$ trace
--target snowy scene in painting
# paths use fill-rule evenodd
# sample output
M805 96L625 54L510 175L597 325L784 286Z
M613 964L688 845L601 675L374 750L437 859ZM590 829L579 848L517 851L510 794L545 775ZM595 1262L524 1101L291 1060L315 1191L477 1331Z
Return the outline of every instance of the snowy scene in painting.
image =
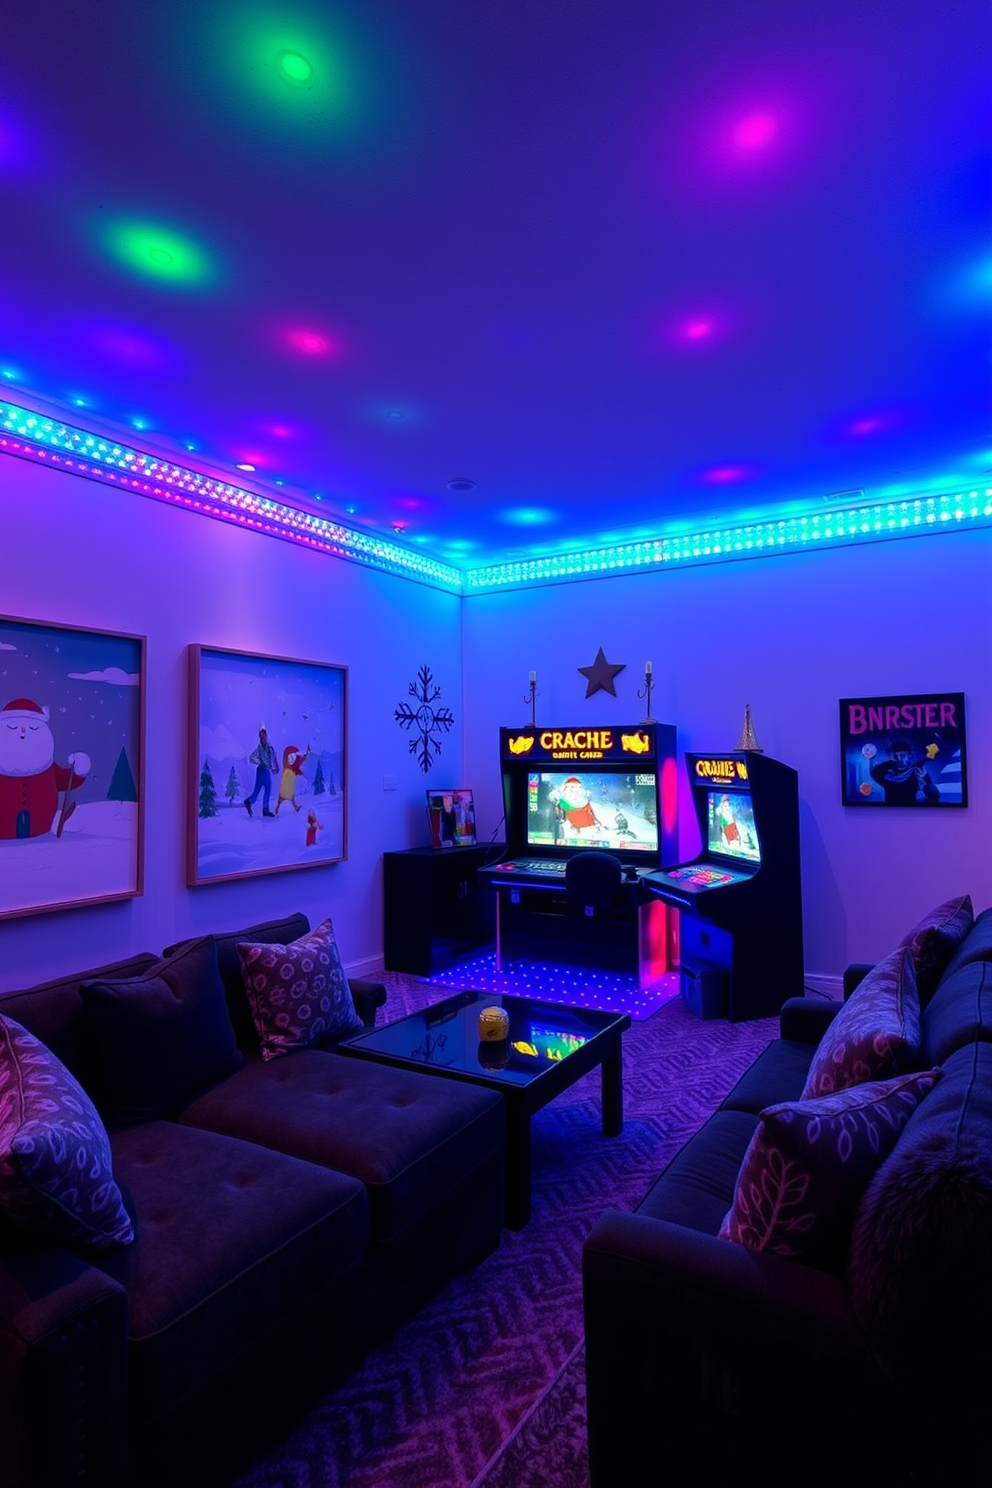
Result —
M0 915L21 914L104 898L120 898L140 891L140 823L141 639L0 618Z
M344 855L345 672L341 668L192 647L191 663L197 701L195 766L191 782L195 853L189 879L198 882L340 860Z

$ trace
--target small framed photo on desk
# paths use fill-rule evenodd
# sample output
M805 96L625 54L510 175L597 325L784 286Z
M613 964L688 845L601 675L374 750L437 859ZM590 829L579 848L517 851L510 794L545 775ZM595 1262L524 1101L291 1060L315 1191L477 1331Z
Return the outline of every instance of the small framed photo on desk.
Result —
M476 842L476 827L473 790L469 789L442 788L427 790L427 806L431 835L431 846L436 849L465 846L474 846Z

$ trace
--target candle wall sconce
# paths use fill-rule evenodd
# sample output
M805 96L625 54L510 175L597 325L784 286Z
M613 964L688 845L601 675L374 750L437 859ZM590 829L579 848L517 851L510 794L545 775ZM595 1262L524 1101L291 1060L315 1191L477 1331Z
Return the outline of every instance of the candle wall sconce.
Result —
M530 724L532 728L536 727L536 706L537 686L536 671L531 670L529 674L529 689L528 693L524 695L524 701L529 702L531 710Z
M641 722L645 724L652 724L656 722L651 713L651 696L653 685L653 664L649 659L645 664L644 687L638 690L637 697L646 699L645 715Z

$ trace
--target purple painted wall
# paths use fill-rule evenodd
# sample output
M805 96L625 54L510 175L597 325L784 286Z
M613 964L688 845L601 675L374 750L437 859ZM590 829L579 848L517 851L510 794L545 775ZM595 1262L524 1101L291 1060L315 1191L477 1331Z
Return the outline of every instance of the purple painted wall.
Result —
M524 592L472 597L464 605L463 635L466 664L466 782L474 785L485 817L499 810L496 726L529 719L524 697L530 669L538 671L538 722L625 723L642 718L645 703L636 697L648 658L654 666L653 716L678 726L680 752L734 747L748 702L763 750L799 770L806 968L809 974L838 977L848 960L875 960L892 948L914 919L951 893L969 891L978 910L992 903L992 785L987 766L992 754L992 632L987 598L992 590L992 532L942 535L650 575L617 577ZM854 809L841 806L837 701L848 696L938 692L947 689L966 693L969 803L966 809ZM601 645L610 663L627 663L615 679L616 699L601 691L587 701L580 666L589 666ZM685 778L681 778L680 857L692 857L700 848Z
M992 755L991 533L955 534L649 576L624 577L463 600L4 457L0 459L0 613L147 635L146 867L144 897L117 904L0 922L0 988L15 987L203 930L229 928L300 907L313 919L332 914L349 966L367 968L381 953L381 852L426 841L425 785L473 786L480 841L492 835L500 819L497 728L525 718L528 670L538 670L539 718L550 722L623 723L642 717L643 662L654 662L654 717L678 724L680 750L733 747L749 701L760 743L800 772L807 970L836 977L849 959L873 959L888 951L911 921L940 898L967 889L980 909L992 902L992 790L985 764ZM185 888L186 646L192 642L344 663L350 667L349 859L340 865L193 889ZM967 698L971 805L960 811L861 811L840 806L837 700L844 695L963 690ZM422 663L431 665L457 720L430 775L420 772L392 715ZM578 667L588 665L601 645L611 662L624 662L615 699L602 692L588 700ZM683 801L682 856L696 852L695 830Z
M458 598L227 527L229 526L0 456L0 614L146 635L147 639L145 895L121 903L0 921L0 988L17 987L143 949L156 951L187 933L236 927L299 908L314 921L331 914L347 964L360 970L381 958L381 853L426 841L425 784L459 784L463 723ZM191 642L348 665L350 721L348 859L342 864L189 889L185 886L186 648ZM430 664L456 725L443 741L443 756L425 778L392 714L422 664ZM387 775L396 778L396 789L384 790Z

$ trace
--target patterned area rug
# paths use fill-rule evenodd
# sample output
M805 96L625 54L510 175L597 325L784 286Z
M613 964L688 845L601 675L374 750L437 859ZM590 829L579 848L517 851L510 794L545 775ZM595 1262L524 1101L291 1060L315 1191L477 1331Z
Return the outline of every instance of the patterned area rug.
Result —
M522 1232L504 1231L501 1246L470 1274L457 1278L309 1416L284 1443L240 1480L237 1488L586 1488L580 1263L583 1240L605 1208L634 1209L668 1160L698 1128L777 1030L776 1019L744 1024L697 1020L675 998L649 1019L634 1023L624 1038L625 1127L619 1138L603 1137L600 1122L600 1072L593 1071L543 1110L533 1120L533 1219ZM390 995L384 1015L391 1020L438 998L438 988L395 974L384 974Z
M585 1408L585 1366L583 1345L579 1345L557 1376L473 1485L472 1488L588 1488L589 1480Z

